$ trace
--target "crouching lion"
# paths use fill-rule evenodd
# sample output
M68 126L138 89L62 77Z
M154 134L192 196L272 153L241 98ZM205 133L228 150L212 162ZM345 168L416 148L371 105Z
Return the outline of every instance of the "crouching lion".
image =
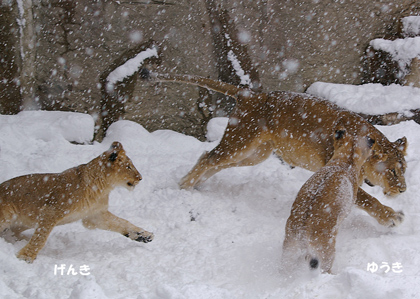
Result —
M350 212L355 200L359 184L359 175L362 166L375 148L375 141L372 136L367 136L361 131L362 138L358 137L358 133L354 136L348 133L344 126L336 129L333 156L326 165L312 175L301 188L292 206L291 213L286 223L285 236L283 247L282 265L288 269L292 269L298 259L305 257L309 262L310 267L314 269L320 267L322 273L331 273L331 269L335 255L336 236L340 225Z
M14 178L2 183L0 187L0 233L9 228L17 237L26 229L35 228L35 231L28 243L18 252L17 257L30 263L34 261L38 253L44 246L50 233L55 226L81 220L84 226L91 229L95 228L117 232L133 240L146 243L153 240L153 234L144 230L117 216L108 211L109 194L116 187L123 186L132 190L142 178L119 142L114 142L110 149L89 162L67 170L61 173L31 174Z
M366 133L370 135L375 139L377 146L375 151L362 166L360 177L373 185L378 185L382 187L386 195L395 195L405 191L406 187L404 175L406 168L405 154L408 140L404 137L391 142L378 130L359 115L341 108L330 102L310 95L283 91L266 93L258 93L222 82L196 76L159 74L150 72L146 69L142 69L140 73L141 78L159 82L178 82L196 85L230 96L236 100L236 107L229 117L228 124L222 139L218 145L212 150L203 154L187 175L181 179L180 186L185 189L193 188L221 170L232 167L255 165L267 159L273 152L289 165L302 167L315 172L326 164L334 154L333 137L338 119L345 118L352 121L352 125L346 129L351 133L359 130L362 126L367 128ZM403 219L403 214L383 205L376 199L358 187L356 204L372 216L382 225L393 226L400 224Z

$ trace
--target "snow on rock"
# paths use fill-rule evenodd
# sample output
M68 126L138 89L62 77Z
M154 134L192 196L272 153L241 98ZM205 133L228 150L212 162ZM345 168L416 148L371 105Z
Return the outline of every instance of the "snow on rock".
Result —
M236 75L240 78L240 84L250 86L251 82L250 75L246 74L242 67L240 62L233 50L229 50L228 54L227 55L228 60L232 63L232 66L235 71ZM232 43L232 41L229 35L225 33L225 37L227 40L227 44L228 48L230 48Z
M293 202L299 189L312 173L300 168L291 169L274 156L256 166L227 169L217 173L196 190L179 190L178 182L191 168L202 153L213 148L218 142L201 142L194 138L166 130L150 133L140 125L130 121L118 121L111 126L103 142L83 145L74 145L55 133L64 129L53 112L34 119L30 114L0 117L0 182L19 174L46 171L56 172L87 162L107 149L113 140L120 141L144 178L132 192L122 188L115 189L110 196L110 211L155 234L153 242L147 244L135 242L113 232L86 229L78 222L55 227L33 265L16 259L15 255L28 241L15 241L10 238L0 238L0 298L52 298L130 298L150 299L241 298L245 299L288 298L415 298L420 292L420 227L418 197L420 185L420 159L418 153L420 145L419 125L414 122L404 122L394 126L379 127L392 141L405 135L409 140L407 178L408 190L394 199L387 199L379 187L364 187L366 191L391 207L405 212L405 221L401 226L391 229L381 226L371 217L359 209L353 209L339 231L336 246L337 252L333 270L337 275L300 276L290 283L279 271L284 229ZM384 263L402 265L402 273L385 272L386 268L379 268ZM55 266L74 267L76 274L54 273ZM223 134L224 125L209 125L216 139ZM367 271L367 264L375 262L378 266L377 272ZM80 136L88 136L91 129L90 124ZM82 267L90 269L88 275L81 275ZM25 233L28 238L34 230ZM76 113L76 119L83 121Z
M336 104L341 107L358 113L373 114L382 114L394 112L399 112L409 115L409 110L420 108L420 88L418 88L393 84L388 86L384 86L380 84L351 85L345 84L337 84L321 82L315 82L307 89L307 93L326 99Z
M403 72L407 72L407 67L411 64L411 60L416 57L420 57L420 37L410 37L412 38L397 39L395 40L377 39L370 41L370 45L375 49L384 51L390 54L393 60L398 62L400 67Z
M420 36L420 17L416 16L410 16L402 19L402 33L405 37L400 39L390 40L380 38L370 41L370 46L377 50L381 50L390 54L393 60L397 62L400 68L401 72L400 76L406 75L409 71L409 67L411 64L412 59L420 57Z
M128 60L122 65L118 67L109 74L107 78L107 82L111 84L115 84L118 82L122 81L127 77L132 75L139 70L145 59L153 57L158 57L157 48L153 47L145 50L136 55L135 57Z
M231 49L228 53L228 60L231 62L234 69L237 75L240 79L240 84L249 86L251 84L251 80L249 75L245 74L245 72L242 68L240 63L237 57L233 51Z
M420 16L410 16L402 18L402 24L403 26L402 31L405 36L415 36L420 35Z

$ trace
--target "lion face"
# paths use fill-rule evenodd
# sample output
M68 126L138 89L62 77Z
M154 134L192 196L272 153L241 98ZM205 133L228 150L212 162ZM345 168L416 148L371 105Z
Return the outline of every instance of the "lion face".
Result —
M134 165L131 160L126 154L121 144L117 142L114 142L109 150L105 154L107 161L106 165L111 169L113 176L114 185L123 186L130 190L134 189L135 186L139 183L142 178L141 174L139 172Z
M406 153L407 142L405 137L404 137L392 143L388 147L384 146L380 152L375 152L365 163L362 168L362 172L366 182L370 185L377 185L382 187L385 195L393 196L401 193L406 190L406 184L404 175L406 170L405 151Z

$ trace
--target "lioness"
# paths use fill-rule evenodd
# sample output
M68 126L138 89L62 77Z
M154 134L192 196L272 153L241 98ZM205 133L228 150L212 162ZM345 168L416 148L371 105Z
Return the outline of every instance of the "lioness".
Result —
M406 168L405 154L407 143L405 136L392 143L378 130L357 114L340 108L332 103L322 99L302 93L284 92L258 93L222 82L195 76L172 75L151 73L146 69L141 69L140 74L141 78L162 82L182 82L199 86L233 97L236 101L236 106L233 112L229 117L229 121L223 137L219 144L212 150L203 154L189 173L181 180L180 185L183 189L193 188L221 170L231 167L255 165L265 160L274 152L287 163L293 166L299 166L312 171L316 171L326 164L333 155L333 136L338 119L345 118L352 121L352 126L346 129L350 132L360 131L361 126L367 127L366 135L371 135L376 141L377 147L374 153L363 165L360 176L372 184L382 186L386 195L395 195L406 190L406 185L404 175ZM398 225L403 219L403 214L383 205L376 199L359 188L358 190L356 204L376 219L380 224L388 226Z
M34 174L25 175L8 180L0 185L0 233L9 228L17 237L23 231L30 228L35 228L35 232L26 246L18 252L17 257L30 263L34 261L38 253L44 246L50 233L55 226L76 221L81 219L84 226L90 229L98 228L117 232L133 240L147 243L153 240L153 234L144 230L117 216L108 211L109 193L116 187L123 186L132 190L142 178L119 142L114 142L110 149L91 161L60 173Z
M312 175L299 191L286 224L286 231L283 249L282 265L290 268L301 255L305 256L311 268L316 268L320 265L321 271L330 273L335 254L335 242L339 226L343 220L348 215L355 200L359 183L359 176L362 165L371 154L375 141L373 137L359 132L354 135L347 133L344 127L336 129L333 156L326 165ZM359 139L358 135L363 136Z

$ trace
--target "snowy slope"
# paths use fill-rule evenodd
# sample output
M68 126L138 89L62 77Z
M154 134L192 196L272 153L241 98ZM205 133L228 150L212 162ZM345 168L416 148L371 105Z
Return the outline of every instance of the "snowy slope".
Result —
M384 203L405 212L407 220L399 227L391 229L382 227L365 213L355 208L343 225L338 238L336 260L333 269L337 274L309 277L288 281L278 272L285 224L293 201L300 187L312 173L299 168L291 169L274 157L256 166L224 170L207 181L196 191L179 190L177 183L189 170L203 151L213 148L224 129L225 119L215 119L210 127L211 142L201 142L191 137L165 130L149 133L140 125L127 121L119 121L111 126L103 143L80 145L70 143L75 124L82 126L77 132L80 142L92 135L94 121L86 121L86 115L72 114L72 120L56 123L54 114L46 113L41 117L30 112L14 116L0 116L0 182L18 175L35 172L57 172L90 160L107 149L114 140L120 141L143 176L143 181L131 192L118 188L111 194L110 211L155 234L155 240L149 244L138 243L112 232L85 229L79 222L55 228L33 264L27 264L14 256L27 242L0 238L0 298L206 298L415 298L420 292L418 282L420 278L420 206L417 202L420 185L420 172L418 152L420 145L419 126L413 122L402 123L396 126L380 128L392 141L404 135L409 139L407 181L408 191L394 199L385 198L380 188L363 187ZM368 262L380 265L401 263L402 273L386 272L384 267L373 273L367 270ZM76 271L76 276L66 272L71 267ZM61 276L60 268L63 264L66 269Z

